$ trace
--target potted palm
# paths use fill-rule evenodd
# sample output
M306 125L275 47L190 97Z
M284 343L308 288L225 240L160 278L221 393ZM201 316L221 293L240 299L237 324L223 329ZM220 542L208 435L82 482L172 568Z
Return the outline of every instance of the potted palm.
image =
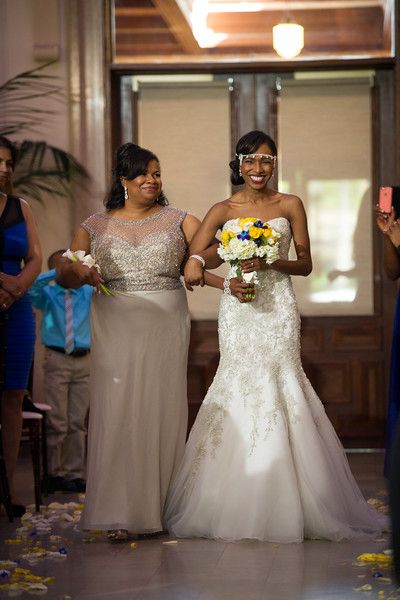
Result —
M18 149L18 157L15 167L13 178L13 189L18 195L27 196L41 202L45 193L54 195L71 197L75 184L83 188L88 181L89 176L86 170L69 152L51 145L44 141L25 140L15 142ZM50 63L17 75L0 85L0 104L3 108L0 114L0 134L12 138L17 134L19 139L23 135L38 131L41 121L54 115L55 111L41 106L41 100L49 98L62 102L62 91L57 83L58 77L43 71Z

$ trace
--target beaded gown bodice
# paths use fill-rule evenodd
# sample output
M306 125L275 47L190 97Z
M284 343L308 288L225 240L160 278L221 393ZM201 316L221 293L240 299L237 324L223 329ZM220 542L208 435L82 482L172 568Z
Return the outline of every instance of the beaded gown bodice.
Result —
M252 390L250 398L245 400L252 415L251 444L256 445L257 439L273 428L278 408L277 398L265 397L265 381L272 376L279 378L281 387L285 389L287 372L295 370L298 379L304 376L300 356L300 317L290 275L270 269L258 272L259 283L256 287L255 298L252 302L241 304L233 295L223 295L221 299L218 323L220 354L220 363L216 376L203 405L207 405L210 398L212 406L216 395L220 406L225 403L242 402L242 398L249 398L248 389ZM287 260L292 236L290 222L284 216L268 220L272 227L282 235L279 241L279 257ZM285 409L290 419L296 420L296 406L287 393ZM226 381L233 383L235 392L232 394L231 385L226 386ZM318 401L317 410L323 410ZM238 356L240 356L240 369L238 369ZM219 421L215 417L213 426ZM264 430L259 428L262 421Z
M187 247L181 227L182 222L186 215L185 211L170 206L166 206L144 219L127 221L111 216L106 213L96 213L88 218L81 226L90 234L90 251L99 266L104 281L110 290L125 293L140 291L173 290L181 288L180 269Z

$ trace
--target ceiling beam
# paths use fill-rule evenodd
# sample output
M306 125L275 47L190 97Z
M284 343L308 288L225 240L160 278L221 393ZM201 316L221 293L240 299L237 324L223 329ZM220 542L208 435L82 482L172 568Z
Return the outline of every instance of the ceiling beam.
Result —
M158 13L157 9L153 7L115 7L114 12L116 16L121 17L131 17L156 16Z
M394 34L395 30L395 27L393 27L394 20L396 17L392 0L383 0L384 6L383 36L383 44L385 48L389 48L394 49L394 44L395 40L391 37L397 38Z
M153 0L154 4L157 8L160 14L169 27L170 31L175 37L185 52L192 54L199 54L201 50L194 36L191 28L186 18L182 12L176 0Z
M382 0L324 0L324 2L315 2L311 0L293 0L287 1L283 0L259 1L254 2L250 1L245 2L240 0L234 1L209 0L207 7L207 13L242 12L251 12L280 11L289 12L301 10L311 10L315 11L322 10L364 8L366 9L371 8L382 7Z

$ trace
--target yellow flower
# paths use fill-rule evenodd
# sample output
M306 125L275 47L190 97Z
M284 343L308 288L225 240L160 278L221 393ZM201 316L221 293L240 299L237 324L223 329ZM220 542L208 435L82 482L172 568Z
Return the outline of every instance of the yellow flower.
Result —
M261 228L257 227L250 227L248 231L251 238L253 239L257 239L263 234L263 230Z
M229 240L234 237L234 234L230 231L223 231L221 234L221 242L224 247L228 246L229 244Z
M357 557L357 560L366 563L377 563L382 566L390 566L392 563L392 557L383 553L363 553Z
M271 236L271 229L269 228L267 228L262 230L263 237L267 239Z
M257 219L250 217L246 218L241 218L239 221L239 225L242 227L244 227L245 224L251 222L253 222Z

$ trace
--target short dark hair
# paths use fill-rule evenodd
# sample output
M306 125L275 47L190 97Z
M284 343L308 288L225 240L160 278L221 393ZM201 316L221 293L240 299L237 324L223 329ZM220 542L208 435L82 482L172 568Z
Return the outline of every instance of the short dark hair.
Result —
M146 174L149 163L153 160L160 162L154 153L133 143L126 143L119 148L116 153L115 165L113 171L113 181L111 189L104 203L107 210L124 207L125 203L124 190L120 180L122 176L128 180L132 180L141 175ZM162 205L168 205L168 200L162 191L156 201L156 202Z
M51 269L55 259L59 256L60 256L66 252L66 249L61 249L54 251L48 258L47 265L48 263L48 268Z
M16 146L7 138L4 136L0 135L0 147L2 147L6 148L10 150L12 162L12 166L14 169L17 159L18 155L18 151Z
M254 130L242 136L237 143L236 148L236 156L229 164L232 171L231 176L231 181L233 185L240 185L244 183L244 180L240 174L240 163L238 155L243 154L250 154L255 153L262 144L267 144L275 156L277 155L277 148L273 139L267 134L258 130Z

